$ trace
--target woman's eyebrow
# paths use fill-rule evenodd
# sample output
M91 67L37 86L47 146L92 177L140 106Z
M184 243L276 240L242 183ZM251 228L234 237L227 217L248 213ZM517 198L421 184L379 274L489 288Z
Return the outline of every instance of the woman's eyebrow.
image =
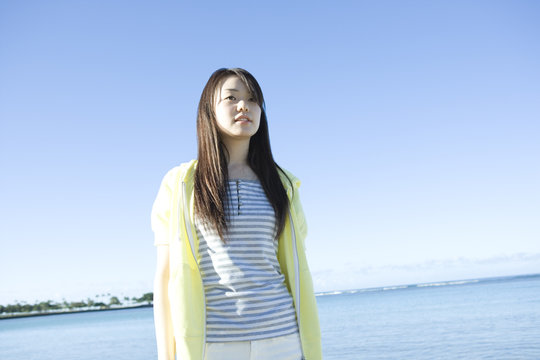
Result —
M239 92L239 90L237 89L226 89L223 91L228 91Z

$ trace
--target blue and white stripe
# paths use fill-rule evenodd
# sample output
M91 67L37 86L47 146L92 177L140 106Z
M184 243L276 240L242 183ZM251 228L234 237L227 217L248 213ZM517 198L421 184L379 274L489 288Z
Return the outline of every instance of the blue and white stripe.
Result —
M229 231L225 236L225 244L217 235L216 231L209 226L205 226L196 220L196 227L199 240L199 250L198 259L205 289L207 314L207 342L221 342L255 340L292 334L298 330L292 298L285 285L277 258L276 220L274 211L266 196L259 180L230 180L228 204L226 211L229 218Z

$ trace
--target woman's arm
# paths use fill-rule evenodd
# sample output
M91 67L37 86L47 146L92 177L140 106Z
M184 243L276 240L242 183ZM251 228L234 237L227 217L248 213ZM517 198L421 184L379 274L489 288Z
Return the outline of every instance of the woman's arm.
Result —
M154 281L154 292L153 297L154 319L158 356L158 360L175 360L175 350L173 330L168 295L169 267L169 245L159 245L157 248L157 263Z

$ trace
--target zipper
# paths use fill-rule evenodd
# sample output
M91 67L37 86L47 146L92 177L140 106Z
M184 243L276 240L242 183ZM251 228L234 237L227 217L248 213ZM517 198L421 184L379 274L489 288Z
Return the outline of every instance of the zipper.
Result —
M293 250L294 266L295 276L295 280L296 306L296 310L298 322L299 333L301 333L300 302L300 286L299 265L299 261L297 248L297 244L294 226L290 209L289 210L289 218L291 226L291 230Z
M185 182L182 182L183 197L184 205L183 211L184 215L184 220L192 254L196 265L200 275L201 274L194 248L194 243L193 236L190 224L188 203L186 195L186 186ZM206 342L206 302L204 289L204 285L205 284L201 284L203 291L203 304L205 323L203 329L203 340L202 347L203 345L202 354L202 360L205 356ZM201 283L202 283L202 276L201 278Z

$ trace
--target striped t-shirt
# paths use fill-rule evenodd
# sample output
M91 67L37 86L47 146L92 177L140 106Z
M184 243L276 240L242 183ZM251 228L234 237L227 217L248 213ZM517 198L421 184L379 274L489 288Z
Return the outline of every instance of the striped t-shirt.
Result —
M207 316L207 342L221 342L255 340L291 334L298 331L292 298L285 285L277 258L276 220L274 211L265 194L259 180L229 180L229 193L226 212L229 217L229 231L225 234L226 244L221 240L213 228L202 225L199 221L195 221L199 243L199 262L205 288Z

